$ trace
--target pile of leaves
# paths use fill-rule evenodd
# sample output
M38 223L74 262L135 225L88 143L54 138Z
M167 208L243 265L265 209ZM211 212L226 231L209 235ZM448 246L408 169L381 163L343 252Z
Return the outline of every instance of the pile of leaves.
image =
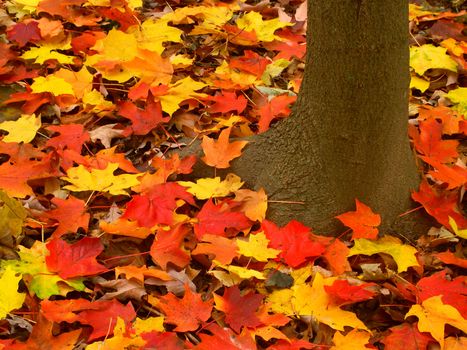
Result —
M216 177L215 170L228 168L231 160L239 156L246 142L229 140L266 131L272 123L288 116L299 89L304 66L306 18L306 2L290 0L252 2L248 1L34 0L10 0L1 3L0 24L5 33L0 42L0 74L2 103L0 121L0 349L266 349L274 350L297 349L466 349L467 322L465 241L467 224L461 207L467 176L463 138L467 133L466 40L464 33L465 10L434 8L419 2L410 5L411 73L410 135L425 178L412 198L440 224L415 242L379 233L380 216L356 199L356 210L336 217L348 228L338 239L319 235L295 220L281 228L266 219L268 197L264 190L247 190L238 176ZM176 151L186 139L202 139L203 157L189 156L181 159ZM213 177L195 179L187 177L196 161L213 167Z

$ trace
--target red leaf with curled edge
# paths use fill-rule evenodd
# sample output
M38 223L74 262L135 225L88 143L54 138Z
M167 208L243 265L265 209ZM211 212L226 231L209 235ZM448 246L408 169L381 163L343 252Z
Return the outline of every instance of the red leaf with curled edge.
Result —
M260 133L267 131L273 119L280 117L287 117L291 112L289 105L295 102L297 97L285 94L274 97L269 101L268 101L257 111L259 115L258 127Z
M47 127L47 130L58 133L58 136L54 136L47 140L46 147L52 147L56 149L64 149L66 148L80 153L84 143L89 141L90 139L89 133L84 129L83 125L79 124L68 124L64 125L55 125Z
M161 123L166 122L171 118L162 116L162 111L160 101L155 101L150 91L146 103L146 108L143 110L139 108L134 104L132 102L126 101L119 103L119 109L118 114L132 121L132 125L125 129L124 136L128 136L132 134L137 135L146 135Z
M150 254L155 263L157 263L163 270L167 270L168 263L171 263L180 268L187 266L190 262L190 256L186 251L181 248L184 239L190 231L188 226L179 224L167 232L165 230L159 229L155 239L150 249Z
M391 333L382 339L381 342L385 345L384 350L426 350L428 345L432 342L437 342L427 333L423 333L419 332L418 328L416 323L412 324L407 323L403 323L403 324L390 328Z
M117 321L118 317L122 318L127 325L137 316L131 303L124 305L115 299L109 300L100 300L91 302L85 299L67 299L65 300L54 300L56 301L44 300L41 303L41 310L45 317L50 321L57 322L66 322L71 323L78 322L82 324L91 326L93 330L88 339L90 341L106 336L111 336Z
M211 113L225 113L235 111L239 114L244 111L247 105L247 99L242 95L238 95L234 92L222 91L221 93L214 96L208 96L202 100L211 101L215 102L207 108L207 111Z
M73 244L69 244L61 239L52 239L46 246L50 253L46 258L46 263L49 270L58 274L61 278L66 279L76 277L95 275L107 271L107 268L97 262L96 258L104 249L104 248L99 238L86 237Z
M215 323L209 325L204 329L210 332L210 334L204 333L198 333L201 342L191 349L196 350L211 350L215 349L230 350L257 350L257 346L253 337L247 331L240 334L235 334L230 328L222 328Z
M348 282L350 281L343 279L345 280L335 280L332 285L325 285L324 288L327 294L329 294L333 303L339 306L358 302L367 300L372 298L376 294L375 291L369 289L369 288L377 285L374 283L365 283L357 285L353 285Z
M378 231L377 226L381 225L381 217L379 214L375 214L370 208L356 199L355 198L356 206L356 211L351 212L347 212L342 214L335 217L342 222L346 226L352 229L352 239L362 238L369 239L376 239L378 235Z
M76 232L80 227L87 231L90 218L90 214L86 212L85 202L70 195L67 199L63 199L55 197L51 200L52 204L56 206L56 208L40 214L42 218L46 218L57 222L58 224L52 235L52 238L58 238L63 235L70 232Z
M39 27L39 23L33 20L31 21L24 21L16 24L7 30L7 37L10 41L14 41L18 43L20 47L25 46L29 42L35 43L41 40L41 35Z
M425 162L432 166L435 170L430 170L428 173L432 178L443 183L447 184L447 191L455 188L460 187L467 183L467 169L454 164L455 165L449 166L445 165L435 160L424 156L419 157Z
M187 332L196 330L201 324L209 319L211 315L213 300L211 299L203 301L200 294L191 291L187 284L185 284L185 292L182 299L177 298L174 294L170 293L157 299L157 303L155 306L162 310L165 315L165 322L178 326L173 331L182 332Z
M256 294L252 291L241 296L238 286L236 285L225 289L224 293L222 297L218 295L214 294L215 308L225 313L225 321L235 332L240 333L242 327L255 328L263 324L262 323L256 314L256 312L261 304L264 297L264 295Z
M295 268L307 261L313 260L324 253L326 248L321 242L313 241L310 234L312 230L299 222L294 220L290 221L287 225L281 228L277 227L274 223L267 220L262 221L262 228L270 242L268 247L281 250L281 252L278 258L283 259L286 264Z
M226 231L231 230L235 230L235 235L240 231L250 227L252 222L241 212L232 212L231 208L227 202L219 202L217 205L213 203L212 199L209 199L198 213L196 217L198 219L198 223L194 225L194 231L199 241L206 234L219 235L224 237L231 236Z
M443 126L434 119L419 122L419 132L415 126L411 126L409 129L409 135L412 139L417 152L433 159L439 162L444 163L452 161L458 157L457 147L459 143L457 140L442 140L442 132Z
M232 58L229 62L229 67L233 69L238 69L244 72L252 74L260 78L265 70L267 65L272 62L270 60L261 56L255 52L250 50L246 50L243 57Z
M457 192L446 192L440 193L434 188L429 185L426 181L422 181L418 192L413 192L412 197L415 201L419 202L431 216L435 218L438 222L446 227L450 227L449 221L449 217L452 217L456 222L459 228L467 228L467 220L460 212L457 206L458 196Z
M467 318L467 303L465 303L467 295L467 280L465 276L461 276L457 277L452 280L448 278L446 270L443 270L432 275L421 279L416 286L418 303L420 304L427 299L431 297L441 295L443 303L448 304L456 308L461 313L463 318Z
M145 194L133 196L132 200L127 204L127 208L122 218L125 218L138 221L138 225L150 228L157 224L171 225L173 222L173 218L174 212L177 207L177 199L181 199L190 204L194 204L193 196L186 191L184 187L174 182L159 184L153 187Z

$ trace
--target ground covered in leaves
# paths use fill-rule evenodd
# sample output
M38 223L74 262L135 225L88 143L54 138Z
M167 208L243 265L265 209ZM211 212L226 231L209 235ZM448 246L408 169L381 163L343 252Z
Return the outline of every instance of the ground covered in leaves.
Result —
M349 229L336 239L322 236L295 220L281 228L266 219L268 200L267 193L245 188L239 176L215 177L215 169L228 168L231 160L240 155L245 143L228 139L266 131L272 123L287 117L298 92L304 67L306 4L299 0L230 1L52 0L7 0L0 10L0 77L2 102L0 120L0 349L271 349L385 349L390 350L467 349L467 319L465 245L467 222L461 208L467 176L464 138L467 133L467 96L465 14L459 1L450 1L450 8L432 7L420 0L410 4L411 68L410 134L424 179L413 198L438 224L416 242L378 232L380 216L356 199L356 210L336 217ZM187 146L180 140L201 139L204 156L180 158L175 150ZM213 178L190 179L189 175L195 162L203 162L213 168Z

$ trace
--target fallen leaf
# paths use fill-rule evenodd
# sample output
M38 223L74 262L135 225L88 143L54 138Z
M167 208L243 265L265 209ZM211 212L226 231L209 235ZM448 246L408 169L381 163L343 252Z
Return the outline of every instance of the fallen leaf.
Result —
M241 150L245 147L248 142L246 141L235 141L229 144L229 136L232 128L227 128L222 131L217 141L204 135L201 146L205 154L205 156L201 158L206 164L221 169L230 167L230 162L241 155Z

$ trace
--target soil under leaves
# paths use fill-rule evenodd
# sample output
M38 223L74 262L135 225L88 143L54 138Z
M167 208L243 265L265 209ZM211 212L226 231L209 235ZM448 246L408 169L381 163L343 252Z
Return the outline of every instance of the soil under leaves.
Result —
M245 143L228 139L261 133L289 114L298 92L304 67L306 6L301 0L222 2L111 0L9 0L0 7L0 25L3 32L0 49L0 232L0 349L271 349L384 349L388 350L463 349L467 347L466 269L465 246L467 223L463 210L466 181L467 49L463 1L417 1L410 4L411 68L412 73L409 132L424 180L412 198L439 223L415 242L379 232L380 216L356 198L356 210L335 217L349 228L337 238L320 236L294 219L282 228L267 220L268 193L246 189L238 176L216 177L216 169L228 168L231 160L240 155ZM204 157L189 156L181 159L174 150L188 146L179 140L202 139ZM189 175L195 162L204 162L213 169L211 178L192 179Z

